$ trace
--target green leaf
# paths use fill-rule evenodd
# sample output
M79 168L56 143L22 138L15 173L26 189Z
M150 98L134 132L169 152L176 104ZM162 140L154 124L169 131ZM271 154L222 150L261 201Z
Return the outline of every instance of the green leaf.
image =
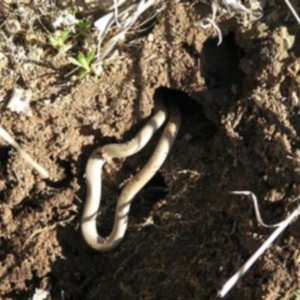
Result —
M64 45L64 43L69 36L70 32L69 30L64 30L58 35L54 35L56 36L49 37L49 42L53 47L59 49L57 48L62 48Z
M82 68L82 66L78 60L72 57L68 57L68 61L73 64L77 66Z
M55 48L59 47L58 46L58 42L56 37L50 37L49 40L49 42L51 45L52 46Z
M88 53L87 57L82 53L80 52L77 57L77 58L72 57L68 57L68 61L73 64L81 68L82 69L80 73L79 74L79 79L81 79L85 77L86 75L92 71L90 65L92 61L95 57L96 50L95 49Z
M75 8L70 9L70 14L74 15L75 16L78 12L78 8L74 7Z
M70 32L69 30L68 30L64 30L64 32L63 30L59 36L64 43L69 36Z
M86 59L89 66L90 64L95 57L96 50L95 49L90 52L89 53Z
M78 22L77 25L77 26L79 30L79 34L82 35L86 35L87 31L87 29L91 27L92 23L92 22L88 20L86 21L82 21L82 20Z
M82 70L79 75L79 79L83 79L89 72L88 70Z
M85 70L89 70L89 68L90 70L89 65L86 58L83 53L79 53L78 58L77 58L83 69L84 68Z

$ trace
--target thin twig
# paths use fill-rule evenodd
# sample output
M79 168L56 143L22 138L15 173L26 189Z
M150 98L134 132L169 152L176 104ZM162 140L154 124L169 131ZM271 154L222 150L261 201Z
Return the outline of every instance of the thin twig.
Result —
M254 206L256 216L258 223L264 227L269 228L274 228L280 226L280 225L282 222L270 225L267 224L262 220L261 215L259 210L258 201L256 195L250 191L233 191L235 192L231 192L231 194L240 195L251 196Z
M56 228L58 226L64 226L72 221L76 216L77 215L72 215L72 216L65 220L61 221L59 221L49 226L47 226L43 228L38 229L31 234L29 238L25 241L23 247L38 234L47 230L51 230Z
M0 137L1 137L8 143L16 149L24 160L32 166L40 175L43 179L45 179L49 177L49 175L48 171L35 161L32 158L26 151L22 149L22 148L12 137L4 128L0 126Z
M280 222L278 227L261 246L248 260L229 280L225 283L220 291L219 290L218 296L222 298L226 295L237 282L250 268L256 261L269 247L274 241L286 228L296 217L300 215L300 203L297 208L293 211L287 219L281 222Z
M294 8L289 1L290 0L285 0L286 3L288 7L292 13L299 24L300 26L300 19L297 13Z
M128 32L133 25L137 20L140 15L141 15L152 6L153 6L160 2L159 0L142 0L139 2L120 9L118 8L116 0L114 0L114 11L107 14L102 17L93 24L99 30L98 39L97 54L97 58L95 66L100 66L104 60L116 45ZM102 43L104 38L112 27L113 23L115 23L119 29L118 33L109 39L104 47L102 47ZM124 20L120 21L117 19L122 15L130 12L132 13Z
M200 26L204 29L206 29L212 26L216 30L218 37L218 46L221 45L222 41L222 33L220 29L215 22L218 6L218 5L217 1L213 1L211 4L212 12L212 17L210 18L206 18L200 22Z

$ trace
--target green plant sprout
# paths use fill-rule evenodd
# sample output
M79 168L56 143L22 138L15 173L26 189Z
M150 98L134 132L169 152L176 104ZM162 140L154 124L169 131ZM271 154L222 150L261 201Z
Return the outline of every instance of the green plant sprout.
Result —
M96 50L95 49L90 52L89 52L87 56L80 52L77 57L77 58L72 57L68 57L68 61L73 64L82 69L79 75L79 79L81 79L85 77L86 75L92 71L91 64L95 57Z
M70 14L71 14L75 16L78 12L78 8L77 7L73 7L75 8L72 8L69 10Z
M60 33L60 34L56 36L53 36L49 38L49 42L54 48L58 49L62 48L65 44L65 42L69 36L70 35L70 31L69 30L65 30L61 32Z
M91 27L92 23L91 21L87 20L81 20L76 24L77 26L79 35L86 35L88 29Z

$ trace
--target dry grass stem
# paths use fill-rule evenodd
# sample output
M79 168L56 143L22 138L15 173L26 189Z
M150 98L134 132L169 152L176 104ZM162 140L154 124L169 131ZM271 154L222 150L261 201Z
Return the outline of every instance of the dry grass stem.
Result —
M47 230L51 230L55 229L58 226L64 226L69 223L74 219L76 215L74 215L65 220L57 222L49 226L47 226L43 228L38 229L32 233L28 239L24 242L24 246L23 247L31 240L37 235Z
M115 1L114 11L108 13L96 21L93 25L99 30L98 39L98 43L97 60L95 66L101 65L104 60L111 52L117 43L121 41L140 16L147 10L151 7L159 3L159 0L141 0L139 3L130 5L127 7L120 9L117 6ZM108 40L104 46L102 46L103 40L108 34L114 23L116 24L119 30L115 35Z
M218 296L222 298L226 296L226 295L237 282L250 268L258 259L270 246L274 241L287 227L294 219L300 215L300 203L297 208L292 212L288 218L283 221L279 223L277 228L261 246L248 260L224 285L218 294ZM252 194L251 192L239 192L242 193L247 193ZM300 196L296 199L299 200Z
M262 220L258 204L258 201L256 195L250 191L233 191L235 192L231 192L231 194L240 195L250 196L253 202L256 216L256 218L259 224L264 227L269 228L274 228L280 226L280 225L282 222L270 225L267 224Z
M300 26L300 18L298 14L297 13L294 8L289 1L290 0L284 0L291 12L294 16L296 20L299 24Z
M0 126L0 137L2 137L5 141L16 149L24 160L32 166L40 175L43 179L45 179L49 177L48 171L35 161L32 158L26 151L22 149L22 148L12 137L5 129Z

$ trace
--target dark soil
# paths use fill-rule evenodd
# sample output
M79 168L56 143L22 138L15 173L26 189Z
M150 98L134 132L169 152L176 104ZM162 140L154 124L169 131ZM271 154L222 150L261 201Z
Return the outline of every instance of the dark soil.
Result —
M215 29L204 30L199 26L200 18L211 10L209 6L187 2L167 3L165 11L159 15L152 30L140 38L138 43L122 46L123 60L119 63L107 65L99 78L90 76L78 84L74 83L56 94L46 89L31 105L32 117L26 117L7 110L5 101L0 102L1 116L0 122L35 159L50 172L50 180L43 180L9 145L0 140L0 299L32 299L36 289L50 289L49 299L183 299L213 299L222 286L254 252L273 231L257 224L252 202L246 197L231 195L230 191L249 190L257 196L264 221L271 225L287 217L296 206L293 199L299 195L300 187L299 163L300 147L299 56L299 30L291 18L285 19L288 10L283 7L276 11L271 4L265 7L266 15L259 21L243 24L231 16L224 16L218 22L223 35L223 43L218 47ZM129 226L124 240L115 250L105 253L97 253L86 245L79 230L80 218L86 191L84 171L88 156L95 147L114 141L127 141L133 136L151 114L155 93L178 102L182 112L183 123L178 137L167 160L159 172L137 196L130 211ZM292 293L300 289L300 248L299 221L295 221L278 239L229 293L226 299L249 300L297 299ZM105 235L111 231L116 201L123 183L146 163L158 139L158 135L136 156L107 165L103 180L104 189L98 230ZM2 79L0 85L1 92L9 93L17 82ZM287 46L291 34L297 36L292 47Z

